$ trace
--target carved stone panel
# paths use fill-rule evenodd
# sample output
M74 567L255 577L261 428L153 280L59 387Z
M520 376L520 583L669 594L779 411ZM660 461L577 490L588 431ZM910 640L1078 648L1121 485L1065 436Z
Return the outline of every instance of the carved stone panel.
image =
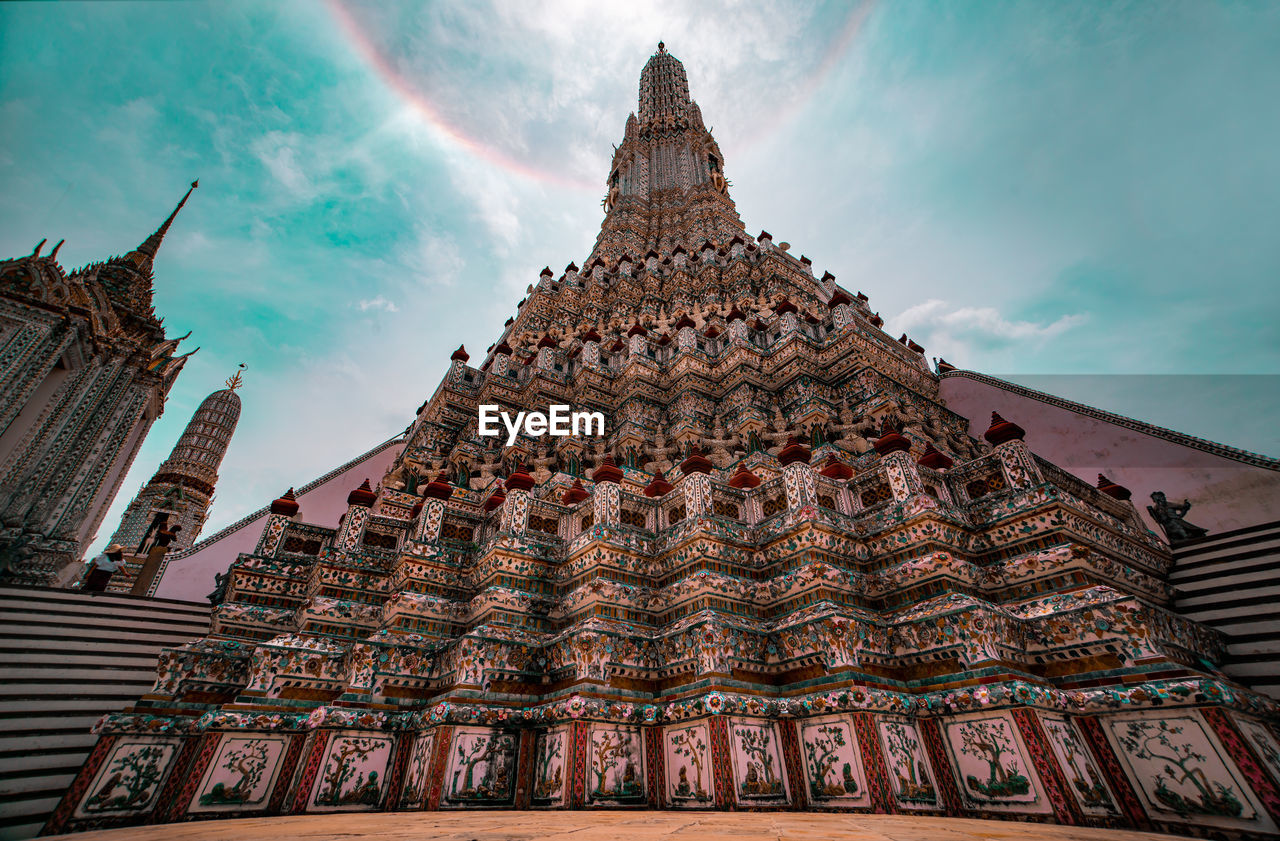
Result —
M276 779L287 745L287 736L265 734L251 737L227 736L223 738L188 811L193 812L226 811L248 811L265 808L268 796Z
M710 735L705 721L682 726L669 728L664 732L668 798L672 806L678 808L713 808L715 790L711 762Z

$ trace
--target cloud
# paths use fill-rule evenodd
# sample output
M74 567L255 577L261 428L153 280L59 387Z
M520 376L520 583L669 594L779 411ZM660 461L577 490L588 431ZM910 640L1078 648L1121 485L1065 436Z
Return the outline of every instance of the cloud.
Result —
M395 303L381 295L374 298L361 300L356 305L361 312L365 312L371 310L378 310L390 313L398 312L398 308Z
M272 177L291 194L298 198L309 199L319 194L319 188L313 176L314 172L305 167L300 161L297 148L301 139L298 135L279 131L270 131L253 142L250 149ZM308 157L312 162L316 159Z
M1079 314L1064 315L1049 323L1008 319L995 308L966 306L954 308L944 300L933 298L909 308L887 322L891 333L905 332L914 339L937 352L955 359L975 358L976 352L988 353L1017 346L1023 349L1036 349L1070 329L1087 322L1086 316Z

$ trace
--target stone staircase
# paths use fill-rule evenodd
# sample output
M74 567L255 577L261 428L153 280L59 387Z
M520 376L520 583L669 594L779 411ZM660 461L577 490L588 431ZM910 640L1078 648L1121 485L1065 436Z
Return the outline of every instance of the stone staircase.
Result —
M1175 562L1170 580L1176 587L1175 609L1187 617L1210 625L1229 635L1228 657L1223 670L1235 680L1280 700L1280 521L1208 536L1174 548Z
M89 730L103 714L123 709L152 687L159 652L207 633L211 608L206 605L121 595L19 587L0 587L0 841L35 837L73 779L96 739Z

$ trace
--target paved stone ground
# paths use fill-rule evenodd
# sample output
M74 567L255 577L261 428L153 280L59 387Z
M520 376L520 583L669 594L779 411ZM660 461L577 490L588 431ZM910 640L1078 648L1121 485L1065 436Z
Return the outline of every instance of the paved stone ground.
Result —
M364 841L578 841L656 841L669 838L678 841L834 841L1013 841L1020 838L1041 841L1169 841L1179 836L1008 821L990 821L950 818L850 814L713 812L685 813L666 811L545 811L533 812L465 811L310 815L194 822L81 833L53 837L78 841Z

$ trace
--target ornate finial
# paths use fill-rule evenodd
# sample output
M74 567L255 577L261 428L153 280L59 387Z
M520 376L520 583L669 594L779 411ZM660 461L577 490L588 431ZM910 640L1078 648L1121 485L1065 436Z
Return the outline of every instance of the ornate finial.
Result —
M661 40L658 44L658 53L665 53L665 44Z
M242 371L247 368L247 364L241 363L238 370L234 373L232 377L228 378L225 382L227 388L233 391L242 385Z

